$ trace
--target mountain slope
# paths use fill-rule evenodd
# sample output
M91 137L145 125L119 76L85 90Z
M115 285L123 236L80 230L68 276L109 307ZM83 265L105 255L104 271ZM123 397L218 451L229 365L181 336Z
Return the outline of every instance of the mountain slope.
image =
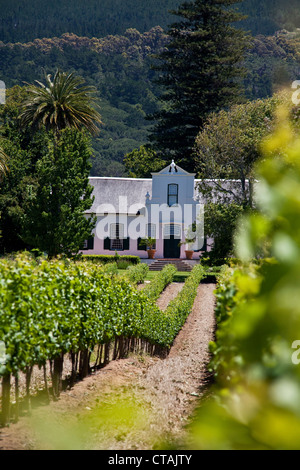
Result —
M127 28L135 28L142 32L146 31L157 25L164 27L172 20L169 10L179 5L180 0L78 0L71 2L67 0L22 0L0 0L1 17L0 22L0 39L4 42L27 42L37 38L59 36L67 32L74 33L79 36L96 37L103 37L109 35L123 34Z
M154 83L155 72L151 68L151 56L162 49L168 39L161 28L157 27L143 34L134 29L128 29L123 36L110 36L99 39L91 39L70 34L22 44L8 45L0 44L0 76L8 88L17 85L23 86L25 82L32 83L36 80L43 80L43 72L54 73L57 67L67 72L74 71L97 89L97 98L104 125L99 136L93 142L95 157L93 161L92 175L107 176L123 176L124 172L123 158L125 154L147 142L151 123L144 118L158 109L158 90ZM248 73L245 79L245 90L247 99L263 98L271 95L280 86L286 83L290 84L300 78L300 34L282 34L272 36L258 36L254 38L252 49L248 52L245 63Z
M167 27L175 18L168 12L181 4L183 0L77 0L73 3L68 0L15 0L0 0L0 41L6 42L27 42L37 38L59 36L65 33L73 33L79 36L98 37L122 34L129 28L135 28L142 32L147 31L153 27L159 25L163 28ZM244 0L240 5L240 10L248 16L247 20L241 25L255 34L272 34L279 29L285 28L291 30L300 27L300 0Z

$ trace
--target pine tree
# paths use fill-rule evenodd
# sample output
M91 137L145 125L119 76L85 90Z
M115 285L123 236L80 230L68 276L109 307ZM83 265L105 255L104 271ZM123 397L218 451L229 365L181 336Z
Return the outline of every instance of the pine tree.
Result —
M242 61L248 40L245 32L234 27L233 23L242 19L241 15L232 6L241 0L197 0L184 3L173 13L182 19L171 26L168 32L170 39L165 49L157 58L157 63L154 67L159 71L160 75L158 82L164 90L160 98L163 104L162 110L151 117L156 123L149 138L153 147L162 157L168 161L172 158L187 170L193 171L193 162L192 155L195 138L210 113L223 109L239 100L241 93L241 78L243 74Z

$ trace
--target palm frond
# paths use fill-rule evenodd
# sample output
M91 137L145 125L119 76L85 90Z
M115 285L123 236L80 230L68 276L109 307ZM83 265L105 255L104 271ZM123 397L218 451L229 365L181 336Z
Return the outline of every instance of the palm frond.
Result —
M46 85L36 80L36 85L29 85L27 90L28 92L28 97L23 106L21 113L21 121L25 126L30 125L38 127L43 125L49 130L53 130L58 133L65 128L86 129L91 133L96 135L99 131L99 126L102 122L100 115L93 106L94 104L93 95L95 91L94 87L87 86L83 79L74 75L74 73L67 74L56 70L53 80L49 74L45 76Z

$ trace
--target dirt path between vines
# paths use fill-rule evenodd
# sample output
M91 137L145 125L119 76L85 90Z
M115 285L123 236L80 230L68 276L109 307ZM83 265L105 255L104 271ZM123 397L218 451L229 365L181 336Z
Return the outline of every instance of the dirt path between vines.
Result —
M209 382L206 366L209 360L208 343L214 338L215 324L214 310L215 302L214 294L215 284L200 284L193 310L175 341L167 358L150 357L146 355L133 355L125 359L110 362L107 366L78 383L70 390L63 392L58 401L33 408L30 416L22 416L18 422L0 430L0 450L55 450L83 449L90 450L132 450L163 449L167 440L184 446L185 438L185 427ZM177 294L181 287L176 283L167 289L159 300L162 310Z

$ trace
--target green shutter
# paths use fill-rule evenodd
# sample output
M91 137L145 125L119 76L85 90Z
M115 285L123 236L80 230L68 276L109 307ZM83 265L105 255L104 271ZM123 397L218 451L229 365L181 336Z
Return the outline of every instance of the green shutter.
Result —
M129 250L130 242L129 236L128 238L124 239L123 244L123 250Z
M94 248L94 237L90 237L87 242L87 249L89 250L93 250Z
M108 237L104 239L104 250L110 250L110 238Z
M198 251L207 251L207 239L205 236L203 243L203 244L200 250Z
M140 238L142 237L138 238L137 243L137 249L141 251L146 251L147 249L146 245L141 245L142 238Z

